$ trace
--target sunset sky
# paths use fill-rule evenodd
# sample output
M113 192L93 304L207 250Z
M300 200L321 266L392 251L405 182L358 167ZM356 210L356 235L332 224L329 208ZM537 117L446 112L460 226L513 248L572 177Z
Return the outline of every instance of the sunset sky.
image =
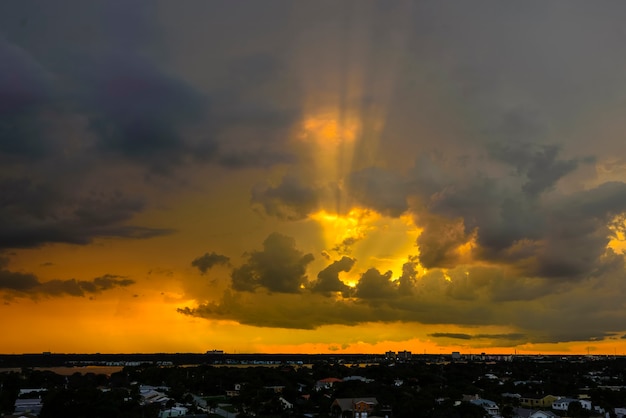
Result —
M543 1L190 1L145 2L109 1L12 1L0 5L0 353L50 352L204 352L215 348L231 353L381 353L390 350L436 353L462 352L626 354L626 3L622 2Z

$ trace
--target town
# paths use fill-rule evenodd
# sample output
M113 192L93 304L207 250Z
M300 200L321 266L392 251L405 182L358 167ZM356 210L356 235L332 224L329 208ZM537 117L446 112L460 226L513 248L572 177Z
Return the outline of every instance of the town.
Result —
M0 356L0 410L3 417L206 417L217 418L276 417L398 418L409 417L462 417L525 418L584 417L621 418L626 416L626 356L546 356L463 354L415 355L408 351L392 352L376 355L230 355L214 350L203 354L66 355L54 354Z

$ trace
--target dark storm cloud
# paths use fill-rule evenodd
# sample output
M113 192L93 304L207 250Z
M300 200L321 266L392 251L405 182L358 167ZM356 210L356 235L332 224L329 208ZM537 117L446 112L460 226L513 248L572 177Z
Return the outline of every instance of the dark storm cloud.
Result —
M515 325L516 332L497 334L478 333L470 335L472 340L492 339L497 344L515 345L521 341L537 343L575 341L605 338L621 330L623 311L620 295L623 289L623 256L609 255L604 260L604 268L593 279L579 282L575 287L562 282L538 278L525 278L508 274L500 267L460 266L448 271L447 277L437 269L431 269L424 276L414 279L414 286L407 292L400 292L401 284L376 271L370 271L361 277L361 298L356 291L338 300L313 293L285 294L274 297L262 293L232 292L220 302L204 304L181 311L187 315L234 320L255 326L311 329L328 324L356 325L371 322L417 322L427 324L442 324L506 326Z
M36 276L30 273L26 273L14 272L4 269L0 270L0 289L5 289L19 291L27 291L39 285L40 285L39 281Z
M605 268L591 280L580 281L575 287L555 280L509 276L501 267L461 266L448 270L447 276L437 269L429 269L428 273L414 280L414 285L409 292L399 291L402 285L391 280L391 274L384 275L374 269L363 274L356 290L341 298L330 298L323 294L305 292L274 294L228 289L218 302L200 303L196 306L178 310L185 315L216 319L227 319L254 326L307 329L333 324L354 325L370 322L414 322L426 324L455 324L461 326L492 326L513 327L514 331L502 333L434 333L432 337L465 339L471 341L492 340L494 345L503 344L512 346L521 342L538 343L565 342L608 338L622 329L624 311L621 295L626 289L623 281L624 261L622 256L608 254L604 262ZM334 279L340 264L332 264L323 272Z
M434 334L429 334L429 336L437 338L448 338L457 339L468 340L472 339L472 335L468 334L460 333L432 333Z
M24 4L0 7L0 160L0 187L4 203L0 210L0 248L31 247L57 242L87 244L97 237L147 238L170 233L169 228L148 228L129 224L133 217L150 207L146 181L157 187L178 176L190 164L216 164L230 169L264 168L295 162L294 156L284 145L286 134L300 114L292 98L285 107L266 95L258 95L259 89L272 88L283 79L285 61L276 54L265 51L254 51L213 60L214 83L202 90L176 72L167 60L163 34L155 19L156 6L111 2L77 6L72 2L62 2L73 7ZM110 190L116 183L119 190Z
M543 192L552 189L560 178L575 170L578 165L578 160L562 160L558 159L559 149L556 145L540 145L524 142L510 142L505 144L501 143L497 143L493 144L491 151L494 157L515 167L520 175L524 175L527 179L526 183L522 187L522 191L531 196L537 196Z
M312 330L323 325L339 323L349 325L354 325L358 323L351 312L345 309L343 305L333 303L327 297L319 295L310 295L306 298L293 294L286 294L274 295L270 301L263 294L256 294L253 299L249 293L239 294L227 290L219 303L209 303L201 304L194 308L185 307L177 309L179 313L195 317L234 320L242 324L263 327Z
M412 294L416 286L417 282L418 273L417 269L419 262L419 258L416 256L410 256L407 262L403 264L402 269L402 273L398 280L398 289L400 293L404 295L408 295Z
M449 219L437 216L428 215L419 217L419 223L424 222L425 228L418 238L417 243L420 248L420 261L422 265L428 268L435 267L444 267L456 265L458 257L456 250L458 247L467 241L463 219L459 218L455 219Z
M117 30L113 31L101 19L118 7L112 4L84 8L85 15L78 19L71 13L59 13L59 7L31 7L25 4L0 11L0 135L0 227L0 248L34 247L49 243L87 244L97 237L147 238L170 233L168 228L150 228L128 224L133 217L147 208L147 200L133 191L134 198L125 189L141 183L143 178L125 178L117 190L110 187L117 179L121 155L133 164L146 166L151 170L163 170L185 157L202 158L210 151L211 143L193 144L182 137L181 129L201 117L206 105L204 97L178 78L166 74L148 59L135 53L141 42L135 42L146 29L137 7L124 7L124 16L135 16L129 20L115 18ZM74 32L79 27L90 27L95 38L90 39ZM30 22L28 28L12 24L24 19ZM90 43L103 47L97 51L86 46ZM123 25L131 25L134 29L128 32Z
M264 293L236 292L227 290L219 302L202 303L193 308L189 307L179 308L178 312L185 315L203 318L233 320L243 324L262 327L311 330L326 325L356 325L368 322L398 322L397 314L385 307L373 308L365 304L359 304L353 301L337 301L320 294L300 294L286 293L269 295Z
M253 251L247 254L247 262L233 271L232 276L232 286L234 290L255 292L259 287L271 292L288 293L300 293L307 280L306 271L307 265L314 259L312 254L305 254L296 248L296 244L294 239L278 233L271 233L263 243L263 251Z
M603 183L596 187L567 196L550 207L548 212L549 216L541 250L537 252L538 261L536 274L545 277L576 277L593 272L601 266L601 258L605 253L605 249L612 234L608 226L613 217L626 212L626 184L619 182Z
M52 98L51 85L51 76L26 51L6 41L0 33L0 90L0 158L16 156L27 157L40 157L45 154L49 145L45 141L44 123L42 114L46 105L50 104Z
M407 188L405 184L406 180L399 175L391 171L375 167L372 167L352 173L349 180L350 192L362 203L384 214L394 216L398 216L407 210L406 194L403 192Z
M355 196L360 203L383 213L398 213L398 206L394 202L411 201L410 211L414 214L415 222L424 229L417 240L420 251L419 262L427 268L454 267L460 260L459 247L475 239L476 244L472 251L472 257L515 266L521 275L576 279L591 274L597 267L612 234L606 225L615 217L626 211L625 192L626 184L619 182L601 184L584 191L566 193L555 189L556 182L572 174L578 165L577 159L560 159L557 146L534 146L530 144L521 144L490 151L496 160L484 161L484 172L473 168L475 161L464 167L456 167L445 176L434 174L446 168L435 168L442 164L432 157L427 165L421 157L417 166L401 178L396 174L386 175L383 169L375 169L383 177L398 176L394 193L400 197L390 201L379 199L380 189L375 183L362 183ZM510 165L514 171L499 171L493 163ZM495 169L499 176L488 174L491 168Z
M43 296L62 296L66 295L83 297L89 294L98 294L119 287L125 287L135 284L134 280L129 279L123 276L113 275L108 274L103 276L97 277L90 281L86 280L66 279L68 280L56 279L43 282L38 279L34 274L10 271L6 268L7 260L0 260L0 291L8 292L10 295L34 297Z
M124 276L106 274L106 275L94 278L93 283L95 287L96 291L102 291L111 289L118 286L125 287L134 284L134 281Z
M224 167L233 169L252 168L269 168L276 165L292 163L297 161L293 154L282 151L269 151L266 149L257 149L255 150L220 150L219 154L216 158L219 163Z
M476 339L484 339L507 340L522 340L527 337L523 334L518 333L496 334L476 334L454 333L433 333L428 335L437 338L447 338L467 340Z
M239 57L230 57L221 62L221 74L212 81L217 84L207 93L211 102L209 114L205 123L210 129L212 139L218 147L212 161L224 168L237 170L253 168L267 169L277 165L290 165L297 164L301 158L288 146L295 125L299 122L302 116L298 97L294 94L299 89L285 77L284 52L264 53L246 53Z
M293 155L278 147L272 147L277 131L291 127L298 113L293 110L276 108L262 101L252 106L246 91L259 87L257 83L273 79L278 69L259 60L245 61L252 66L242 65L222 80L223 85L210 91L201 91L174 74L168 73L158 61L141 52L155 34L146 20L150 7L132 7L135 21L115 18L117 31L111 31L105 27L94 28L99 38L112 42L96 54L78 41L54 56L42 52L32 40L22 41L23 47L0 41L0 56L6 58L6 63L0 70L0 86L4 103L0 108L0 120L7 120L2 125L0 149L13 154L45 155L53 151L50 135L44 135L40 113L53 110L66 117L79 115L88 121L88 128L94 136L93 150L86 141L84 151L108 158L121 157L164 174L185 162L193 161L200 162L215 161L229 167L267 167L275 164L293 162ZM218 136L232 127L249 127L257 136L244 135L245 141L234 141L231 135L220 144ZM49 21L44 24L53 39L62 30ZM250 144L260 140L266 144L251 150ZM67 31L74 29L76 22L67 22ZM121 39L125 31L132 39ZM106 12L115 14L113 5ZM229 60L219 63L227 68ZM68 18L60 17L58 25ZM20 141L8 140L19 137ZM130 24L132 29L123 27Z
M182 137L181 128L198 120L206 111L206 99L183 82L161 72L153 65L128 56L108 56L97 63L89 56L79 54L71 57L74 67L60 68L52 63L50 71L25 50L0 38L0 93L0 152L7 156L43 157L55 152L55 147L65 145L46 131L47 125L52 125L51 115L55 113L57 117L69 117L74 113L81 113L89 119L91 129L96 135L96 146L101 150L148 164L153 169L162 169L181 162L184 156L204 159L211 155L215 146L209 141L195 145Z
M141 62L124 57L109 57L102 62L94 63L81 90L85 95L83 102L89 107L91 129L97 134L97 145L101 150L118 154L131 159L147 163L156 169L182 163L185 157L208 158L214 151L215 145L204 136L203 143L194 144L183 136L181 128L198 121L206 114L208 107L207 99L182 81L163 73L149 63Z
M346 296L349 294L350 288L340 280L339 275L342 272L349 272L355 264L356 260L352 258L344 256L339 261L338 259L318 273L317 279L310 287L311 291L315 293L321 293L329 296L331 293L338 292Z
M297 220L305 218L317 208L318 202L318 191L311 187L304 184L294 177L289 176L285 176L278 185L274 186L268 185L257 185L252 191L251 201L253 205L262 208L262 211L268 215L287 220Z
M209 151L211 144L195 147L184 141L180 131L183 125L195 121L205 112L206 100L181 80L162 71L150 57L148 43L156 33L149 16L152 12L150 5L122 5L113 2L105 4L94 4L90 7L68 7L65 13L59 13L63 6L33 5L24 4L1 11L0 30L6 37L0 37L0 54L3 64L0 68L0 121L4 121L0 136L0 150L10 154L25 154L49 157L59 149L67 148L75 139L68 131L56 136L51 128L55 121L81 117L88 121L88 126L95 135L96 152L109 152L147 164L152 168L163 167L179 162L183 154L201 156ZM87 132L82 132L82 152L92 152ZM31 22L28 28L14 24L24 18Z
M60 296L65 295L78 296L82 297L88 294L97 294L118 287L126 287L135 283L133 280L125 278L119 278L120 276L108 275L96 278L91 281L85 281L73 279L65 280L56 279L40 283L40 285L29 290L34 293L49 296Z
M8 178L0 181L0 248L19 248L34 247L49 243L87 244L97 237L148 238L171 233L171 230L128 225L126 224L134 215L143 210L145 204L142 199L130 198L119 193L75 196L54 185L35 182L27 178Z
M333 251L339 254L350 254L352 246L360 240L359 237L348 237L343 240L337 245L331 249Z
M526 302L536 306L531 310L524 310L523 314L515 318L516 323L537 341L553 342L566 341L583 341L595 338L608 338L611 333L619 333L624 329L620 318L625 314L621 296L626 289L623 278L625 265L623 254L617 254L608 249L599 261L602 268L584 280L578 282L573 286L568 283L561 283L556 287L549 285L555 280L547 280L543 296L537 296L534 300Z
M392 282L392 272L388 271L384 273L380 273L377 269L371 268L362 275L356 287L356 297L367 300L392 298L398 294L396 283Z
M201 274L205 274L209 269L216 265L225 265L229 263L229 257L213 252L207 253L194 259L191 263L192 266L198 268Z

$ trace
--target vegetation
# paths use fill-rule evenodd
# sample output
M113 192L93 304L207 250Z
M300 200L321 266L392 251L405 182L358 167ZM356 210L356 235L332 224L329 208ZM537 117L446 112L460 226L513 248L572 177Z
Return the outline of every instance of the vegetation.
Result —
M277 367L233 367L209 365L160 367L151 365L128 367L109 376L91 373L61 376L52 372L24 369L20 372L0 373L0 407L3 413L11 413L21 388L45 388L41 417L156 417L161 409L175 405L184 405L192 412L204 411L214 417L218 413L237 413L239 417L296 417L315 413L321 418L330 416L332 401L337 398L376 397L378 404L373 412L382 415L391 413L394 418L415 417L483 417L486 411L481 407L461 400L471 397L489 399L499 404L502 417L511 417L520 400L504 394L518 393L524 396L550 394L574 397L583 393L611 414L615 407L625 407L626 390L605 387L623 385L626 374L626 359L620 359L589 362L553 361L542 362L535 359L517 359L511 362L432 362L416 361L404 363L348 367L336 362L318 362L309 367L301 367L288 364ZM139 385L165 386L168 402L161 404L143 403ZM574 401L567 412L568 417L587 417L593 414ZM330 387L316 388L316 382L329 377L343 379Z

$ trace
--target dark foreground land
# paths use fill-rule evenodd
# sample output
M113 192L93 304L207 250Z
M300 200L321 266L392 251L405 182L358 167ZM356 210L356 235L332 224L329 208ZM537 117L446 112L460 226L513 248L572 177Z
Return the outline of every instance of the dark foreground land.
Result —
M355 408L363 406L368 417L528 417L525 411L543 411L544 416L597 417L618 417L626 404L626 359L621 357L549 357L477 356L453 359L449 356L416 356L400 360L377 355L331 356L327 355L126 354L112 355L46 354L0 356L0 413L9 415L30 406L41 417L165 417L169 416L236 417L356 417ZM119 369L110 375L86 370L80 366L116 364ZM62 376L49 367L76 366L76 373ZM568 402L567 409L554 409L550 397Z
M106 354L36 353L34 354L0 354L0 368L17 367L58 367L72 365L104 365L113 363L118 364L137 362L147 364L169 363L176 365L225 364L310 364L321 362L370 363L385 360L385 356L368 354L336 355L314 354L239 354L161 353ZM432 360L440 356L430 356Z

